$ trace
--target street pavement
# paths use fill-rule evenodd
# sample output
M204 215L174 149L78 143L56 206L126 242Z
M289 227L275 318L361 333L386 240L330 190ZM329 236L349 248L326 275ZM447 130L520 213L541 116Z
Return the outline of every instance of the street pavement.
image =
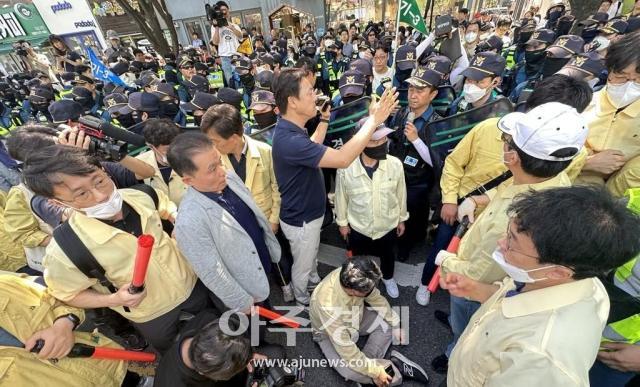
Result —
M428 249L427 243L422 243L413 250L408 260L404 263L396 262L395 278L399 282L400 296L396 299L388 298L392 306L408 307L410 320L409 327L409 344L404 346L392 346L388 353L395 349L420 365L427 371L430 379L429 386L438 386L445 377L434 372L430 366L431 360L442 353L451 338L450 331L434 318L433 313L436 309L448 311L449 306L448 295L445 291L439 291L432 296L430 304L426 307L418 305L415 300L415 293L419 284L422 268ZM323 277L342 263L346 258L344 247L344 243L340 238L335 224L323 229L319 256L319 274ZM285 348L290 359L324 359L320 349L313 341L310 333L296 334L296 345ZM338 373L329 368L307 368L306 372L305 385L313 387L320 386L330 386L335 387L354 385L343 380ZM284 345L286 336L282 333L271 333L266 336L268 340ZM280 291L275 291L273 295L273 305L282 305ZM406 380L402 386L422 386L423 384ZM380 287L382 294L386 295L384 286L381 282Z

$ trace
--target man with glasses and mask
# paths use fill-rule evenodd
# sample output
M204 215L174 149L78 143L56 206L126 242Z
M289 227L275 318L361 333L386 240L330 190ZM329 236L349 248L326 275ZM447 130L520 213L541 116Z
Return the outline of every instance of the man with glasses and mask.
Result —
M211 305L209 295L172 239L165 233L160 225L162 219L171 220L177 208L161 191L154 190L157 202L148 190L117 189L98 161L83 150L60 145L47 147L32 155L24 165L23 176L25 183L35 194L53 200L63 206L75 209L62 230L50 243L43 261L48 292L54 297L72 306L80 308L95 308L108 307L132 322L152 346L161 353L169 348L178 332L178 321L183 312L194 314ZM136 250L137 238L143 234L153 235L154 244L145 280L144 292L130 294L129 288L133 272L133 255ZM72 232L103 269L112 286L108 288L100 284L97 279L87 277L69 257L66 252L70 250L68 239Z
M188 90L188 83L196 73L195 67L193 61L187 57L184 57L179 61L178 66L179 71L178 78L178 84L175 86L178 97L182 102L187 102L191 97Z
M613 269L624 264L640 252L640 244L637 237L640 227L638 217L604 191L594 187L566 187L523 193L508 207L508 216L504 215L506 235L502 234L490 254L492 262L507 274L500 285L483 282L463 274L449 273L441 278L441 284L453 295L482 303L453 350L447 377L448 384L458 386L474 385L511 386L536 384L550 386L589 385L589 369L594 362L601 344L601 335L607 321L610 304L606 289L596 276L603 277Z
M458 207L457 218L460 222L466 217L471 224L470 228L462 239L458 253L454 254L441 250L434 261L441 266L443 273L458 273L488 285L505 277L504 270L490 258L499 237L503 234L508 223L506 210L517 194L531 190L539 191L550 188L570 186L571 182L564 171L579 153L584 144L588 131L585 121L575 108L556 102L551 102L540 105L526 113L511 113L503 117L498 123L498 128L502 131L503 149L503 162L513 174L513 179L504 182L497 187L482 195L468 197ZM454 337L444 354L433 360L432 365L439 373L447 370L448 358L472 315L479 307L479 303L452 295L450 322ZM476 220L475 216L476 208L486 206Z
M640 33L634 33L623 37L609 47L605 61L609 74L606 86L594 95L592 102L584 113L589 125L589 136L586 143L589 155L576 183L604 184L613 195L621 197L627 189L639 186L640 182L637 171L640 166L640 97L640 51L636 48L640 46Z

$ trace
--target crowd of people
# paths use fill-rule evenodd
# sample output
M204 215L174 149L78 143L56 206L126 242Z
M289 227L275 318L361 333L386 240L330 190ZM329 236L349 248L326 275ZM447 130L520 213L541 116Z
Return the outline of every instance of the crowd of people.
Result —
M338 24L319 36L310 24L293 37L275 29L265 36L231 22L229 4L218 1L209 43L194 33L191 46L171 54L125 46L114 31L107 31L108 50L96 53L113 74L109 80L97 78L83 54L71 50L62 36L50 35L52 62L25 43L19 46L27 70L0 80L0 307L0 385L49 384L53 386L261 386L260 359L286 357L286 349L264 340L264 329L246 327L243 318L285 303L309 321L314 342L340 376L355 385L400 386L405 378L428 383L427 369L389 346L407 344L407 327L388 301L401 295L394 275L395 263L406 261L426 239L430 245L412 308L426 308L438 285L450 295L450 311L434 310L434 317L451 330L452 340L430 364L449 386L575 385L626 386L640 371L640 237L640 1L625 15L620 1L604 0L587 20L577 20L563 2L555 1L543 14L534 6L519 19L484 10L473 16L464 8L436 17L436 27L428 34L389 22ZM130 367L126 361L68 357L77 344L157 353L154 376ZM318 271L319 237L335 223L349 253L342 264L323 278ZM136 252L140 236L153 236L153 247L142 291L131 291ZM421 336L412 341L426 348Z

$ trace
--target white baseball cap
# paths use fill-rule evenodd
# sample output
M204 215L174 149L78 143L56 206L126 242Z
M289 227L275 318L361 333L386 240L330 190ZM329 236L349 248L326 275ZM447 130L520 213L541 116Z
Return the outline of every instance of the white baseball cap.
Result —
M381 139L391 133L395 131L394 130L387 127L383 124L379 125L374 132L371 137L371 140L376 141L380 140ZM359 130L364 124L368 118L369 117L362 117L364 118L360 119L356 126L356 129Z
M514 144L527 154L538 159L552 161L564 161L573 159L584 146L588 133L586 121L573 107L557 102L550 102L536 107L527 113L515 112L506 115L499 120L498 126L501 131L512 136ZM554 152L568 148L575 148L576 152L572 156L564 157L553 156Z

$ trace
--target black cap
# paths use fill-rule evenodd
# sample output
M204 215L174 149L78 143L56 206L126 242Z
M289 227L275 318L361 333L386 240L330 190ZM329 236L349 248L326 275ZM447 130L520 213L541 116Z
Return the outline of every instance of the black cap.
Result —
M82 103L81 101L87 100L89 99L93 100L93 93L87 89L81 86L76 86L71 89L71 93L67 94L65 97L66 99L67 97L76 101Z
M399 47L396 54L396 67L401 71L415 68L417 59L416 54L416 47L412 45L404 45Z
M255 76L255 83L257 88L260 89L267 90L271 90L272 82L273 82L274 74L272 71L264 70Z
M95 80L91 77L81 74L76 74L74 78L71 82L72 85L89 83L94 84Z
M501 76L505 68L506 64L506 59L499 54L491 52L482 52L475 55L472 59L468 68L461 73L464 76L477 81L481 80L489 76Z
M499 53L501 53L503 48L503 39L498 36L494 34L493 34L485 41L491 49L495 49Z
M48 87L36 87L32 92L28 99L32 103L47 103L50 101L54 100L55 96L53 91L54 90Z
M48 110L52 117L53 123L65 123L70 120L73 121L77 121L84 112L82 105L70 99L61 99L63 100L55 101L50 104Z
M192 112L195 110L203 110L205 111L212 106L218 104L222 102L219 98L212 94L198 91L194 95L194 96L190 102L181 103L181 109L187 112Z
M258 59L261 65L263 64L267 64L271 66L272 68L275 66L275 62L273 57L271 54L267 53L261 55L260 56L259 54Z
M627 21L620 19L614 19L610 21L602 28L598 31L608 34L623 34L627 33L628 25Z
M208 66L205 64L200 62L196 62L194 66L195 66L196 71L208 71Z
M72 72L63 72L61 75L61 79L64 81L72 81L75 79L76 73Z
M195 75L189 80L185 80L185 84L187 88L191 91L195 91L208 92L209 88L209 84L207 78L200 75Z
M438 87L442 79L442 75L435 71L423 66L420 66L412 72L412 76L405 81L414 86L422 88L423 87Z
M274 94L272 92L264 90L257 90L252 93L251 98L251 104L248 109L254 109L256 105L265 104L274 106L276 105L275 98Z
M152 85L156 85L162 82L159 78L154 75L156 74L143 74L145 75L141 75L139 79L135 82L138 86L143 87L149 86Z
M104 86L103 91L105 95L107 95L113 93L120 93L124 94L125 92L125 87L117 85L113 83L106 83Z
M594 24L603 23L607 22L609 15L605 12L597 12L596 14L592 15L588 18L585 20L578 23L579 26L589 26Z
M284 62L281 55L278 53L274 51L275 52L271 52L271 56L273 57L275 65L276 64L284 65Z
M571 56L577 54L584 52L584 40L580 37L576 35L563 35L558 38L552 45L547 48L547 52L553 57L558 58L566 58Z
M194 65L194 62L187 56L183 56L180 60L178 64L178 68L191 67L195 66Z
M226 87L224 87L218 90L217 97L224 103L229 104L235 107L240 111L243 100L243 97L241 93L234 89Z
M129 66L128 62L124 61L118 61L117 63L110 67L111 71L115 74L119 76L127 72Z
M360 96L364 94L366 87L366 80L364 75L360 71L356 70L348 70L340 77L339 82L339 90L340 94L343 98L347 96Z
M134 92L129 95L128 104L127 106L120 110L121 114L125 115L130 113L134 111L151 112L157 112L159 109L159 98L155 95L151 93L145 92Z
M445 56L441 55L431 55L427 60L425 67L426 67L437 72L443 76L450 73L452 64L451 59Z
M600 75L606 68L604 61L597 53L592 52L592 53L579 54L572 58L566 66L565 64L565 68L573 69L581 72L591 76L599 77Z
M236 69L244 70L248 71L251 69L252 65L251 60L247 57L243 56L232 62Z
M632 17L627 19L628 26L626 32L627 34L640 30L640 17Z
M36 78L28 81L27 81L25 85L31 90L34 89L42 84L41 80Z
M174 98L176 98L175 90L173 86L171 84L165 83L160 83L159 85L158 83L156 90L152 91L153 94L157 96L161 99L167 96Z
M104 105L107 111L111 114L118 112L128 104L128 100L127 96L121 93L112 93L104 97Z
M356 60L351 62L350 65L350 69L352 70L356 70L358 71L366 77L371 76L373 76L372 64L369 60L365 59L358 59Z
M532 34L532 35L530 39L527 43L528 44L535 42L541 42L547 44L552 44L555 38L555 32L549 29L541 29L536 31Z

